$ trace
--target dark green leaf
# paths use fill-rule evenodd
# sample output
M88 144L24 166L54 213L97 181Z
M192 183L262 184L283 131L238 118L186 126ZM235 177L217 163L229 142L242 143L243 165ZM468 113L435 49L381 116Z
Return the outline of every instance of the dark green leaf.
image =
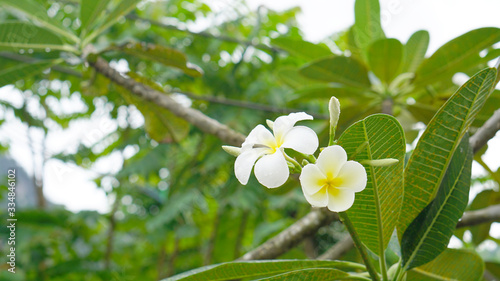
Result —
M339 280L336 278L343 277L347 277L350 275L347 273L339 270L326 268L317 268L313 269L306 269L293 271L286 273L270 277L258 279L255 281L287 281L291 280L298 281L314 281L335 280ZM347 280L349 279L342 278L342 280Z
M407 227L417 216L434 198L453 154L461 139L466 133L472 122L491 92L496 74L496 70L491 67L478 73L467 82L442 106L428 125L420 139L405 169L404 201L398 226L398 236L400 240Z
M468 135L465 135L462 139L459 146L456 150L444 177L435 199L425 208L421 212L409 226L403 235L401 244L403 264L406 269L417 267L431 261L438 256L441 252L445 250L454 231L458 221L461 217L467 205L470 186L472 159L472 149L470 148Z

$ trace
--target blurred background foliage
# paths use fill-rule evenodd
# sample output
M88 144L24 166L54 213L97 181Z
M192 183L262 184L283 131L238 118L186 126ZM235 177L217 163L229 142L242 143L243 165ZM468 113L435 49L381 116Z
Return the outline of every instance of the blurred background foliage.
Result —
M1 263L0 280L156 280L204 265L234 260L279 232L311 210L294 179L279 189L269 190L259 185L253 177L245 188L239 184L233 173L233 158L222 151L220 139L204 133L155 104L140 99L93 70L76 55L64 51L23 49L15 51L3 46L0 55L0 87L11 83L20 91L23 101L21 106L3 100L0 105L3 115L11 114L39 134L43 144L49 131L65 129L104 113L111 119L111 129L81 140L77 150L52 154L44 150L33 175L35 204L17 209L18 225L17 272L14 276L5 271L8 265ZM429 58L425 58L429 37L427 31L417 31L405 42L386 38L380 24L367 33L360 29L359 16L354 27L333 34L317 44L304 41L296 19L299 8L278 12L261 7L253 12L240 0L215 10L201 0L144 1L92 41L93 48L114 65L126 65L132 78L171 94L180 102L192 107L242 133L248 133L255 125L294 111L305 111L316 116L311 125L320 135L320 143L327 143L327 101L333 94L341 100L342 108L340 130L377 111L395 115L404 127L409 151L423 126L458 87L451 78L458 72L471 75L481 69L500 52L492 46L500 40L498 28L488 28L472 31L448 43ZM52 158L86 168L113 154L124 160L116 173L103 173L95 178L95 183L106 192L111 207L109 213L102 214L92 211L72 212L46 201L43 196L43 166ZM339 222L324 227L281 258L315 258L344 236L344 230ZM79 1L32 1L46 8L43 12L78 35L82 30ZM490 224L456 231L464 247L474 249L486 240L496 245L498 240L489 236ZM498 191L489 188L479 193L468 208L472 210L499 203ZM473 126L480 127L500 104L500 91L494 91ZM500 173L492 170L480 159L483 152L476 155L476 161L490 173L473 181L483 186L498 186ZM26 18L8 1L0 1L6 8L0 9L0 24ZM496 246L480 250L492 272L499 268L500 254ZM359 260L352 250L343 259ZM191 26L203 27L201 32L188 31ZM47 71L53 63L50 59L64 59ZM9 143L2 143L2 152L8 151ZM2 228L1 235L7 237L8 229ZM7 189L3 187L1 196L6 197ZM64 106L71 102L82 106ZM11 67L20 67L15 73Z

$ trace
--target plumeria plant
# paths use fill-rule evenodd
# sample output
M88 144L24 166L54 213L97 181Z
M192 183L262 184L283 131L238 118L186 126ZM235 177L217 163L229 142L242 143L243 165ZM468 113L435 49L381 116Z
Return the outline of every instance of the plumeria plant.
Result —
M415 148L407 159L405 136L401 125L396 118L386 114L374 114L352 124L335 140L335 134L340 113L340 104L336 97L332 97L329 104L330 118L329 143L320 149L317 134L311 129L296 123L314 119L305 112L294 113L266 122L271 131L258 124L248 135L241 147L223 146L224 150L236 157L234 168L235 175L241 184L246 185L253 169L257 181L268 188L276 188L284 184L293 173L299 174L299 182L306 201L316 208L326 207L327 212L336 212L351 236L364 264L342 261L299 260L239 261L210 266L181 274L166 280L224 280L262 278L257 280L384 280L481 280L484 264L478 255L469 251L447 248L450 239L467 205L471 176L472 153L467 132L477 113L484 104L496 84L497 72L495 68L486 68L472 77L439 109L421 136ZM295 158L288 155L286 149L295 150Z

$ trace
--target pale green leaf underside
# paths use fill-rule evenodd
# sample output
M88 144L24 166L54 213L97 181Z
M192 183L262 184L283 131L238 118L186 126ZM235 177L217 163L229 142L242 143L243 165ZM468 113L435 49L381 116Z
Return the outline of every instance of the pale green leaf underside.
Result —
M344 84L350 86L366 88L369 88L371 84L368 77L368 72L365 66L357 60L351 57L337 56L323 59L308 64L300 69L300 74L308 78L328 82L335 82Z
M291 281L289 280L298 281L315 281L336 280L340 280L336 278L343 277L347 277L350 275L347 273L339 270L327 268L316 268L314 269L310 269L298 270L266 278L256 279L256 281ZM349 280L343 278L341 280Z
M40 49L44 50L48 49L55 50L72 50L71 46L65 45L60 37L49 30L42 27L36 26L30 23L14 21L15 22L10 22L0 23L0 49L11 51L16 51L20 49Z
M299 260L268 260L264 261L249 261L231 262L207 266L192 270L163 280L164 281L172 281L181 280L185 281L194 280L209 280L213 281L222 280L229 280L239 278L245 278L269 275L274 275L296 270L316 268L341 269L346 270L363 269L364 266L350 262L336 261Z
M403 197L403 166L405 151L405 141L402 127L394 117L382 114L377 114L368 117L354 124L343 133L338 142L346 151L350 159L358 161L366 159L378 159L391 158L398 159L399 163L386 167L377 167L365 166L367 172L368 180L365 190L356 194L356 198L354 204L347 212L356 229L363 243L372 251L377 254L386 248L397 223ZM353 157L355 153L364 143L368 143L363 150Z
M422 86L436 82L451 77L454 73L467 70L472 67L476 66L481 60L479 53L483 50L500 41L500 28L480 28L482 29L473 30L450 41L441 47L429 58L423 62L417 70L415 83Z
M28 78L39 73L48 68L52 66L56 62L52 61L39 61L41 62L29 63L20 63L16 66L0 70L0 87L10 84L12 84L19 80Z
M416 32L410 37L405 46L405 51L403 63L402 72L415 72L424 59L429 43L430 38L428 32L424 30L421 30Z
M431 262L411 270L407 274L406 280L417 281L480 281L484 270L484 263L480 256L475 253L465 250L451 249L447 249Z
M280 48L286 51L291 55L309 60L313 60L332 55L331 51L328 47L324 45L316 44L310 42L297 39L285 38L278 37L272 40L271 44Z
M405 169L405 189L404 200L398 227L398 236L400 240L402 235L408 226L417 216L433 199L442 180L451 158L460 140L467 131L479 111L490 94L496 74L496 69L490 68L478 73L466 82L439 110L430 122L420 139Z
M37 2L33 0L0 0L0 3L5 4L10 7L16 10L23 12L24 15L40 24L41 26L74 42L78 42L78 37L74 33L63 26L62 22L48 16L47 12L44 6Z
M408 227L403 236L401 245L404 268L410 269L424 264L434 259L446 248L455 229L458 221L461 217L467 205L470 185L472 160L472 151L470 148L468 135L466 133L454 154L435 199L426 207Z
M368 62L371 70L381 81L386 83L390 83L399 71L401 64L403 56L403 46L399 40L390 38L388 39L382 39L378 40L371 44L368 50Z

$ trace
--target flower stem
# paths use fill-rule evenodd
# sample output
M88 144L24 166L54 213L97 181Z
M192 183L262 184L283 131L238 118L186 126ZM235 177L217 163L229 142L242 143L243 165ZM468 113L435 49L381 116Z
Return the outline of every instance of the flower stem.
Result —
M380 281L379 275L378 274L375 270L374 266L368 256L368 255L367 251L365 247L362 243L353 225L346 212L340 212L339 215L340 219L344 224L346 228L350 234L353 240L355 245L359 252L366 266L367 270L371 277L373 281Z
M299 174L302 170L302 166L294 159L289 156L285 153L283 152L284 155L286 160L292 163L295 167L295 168Z

